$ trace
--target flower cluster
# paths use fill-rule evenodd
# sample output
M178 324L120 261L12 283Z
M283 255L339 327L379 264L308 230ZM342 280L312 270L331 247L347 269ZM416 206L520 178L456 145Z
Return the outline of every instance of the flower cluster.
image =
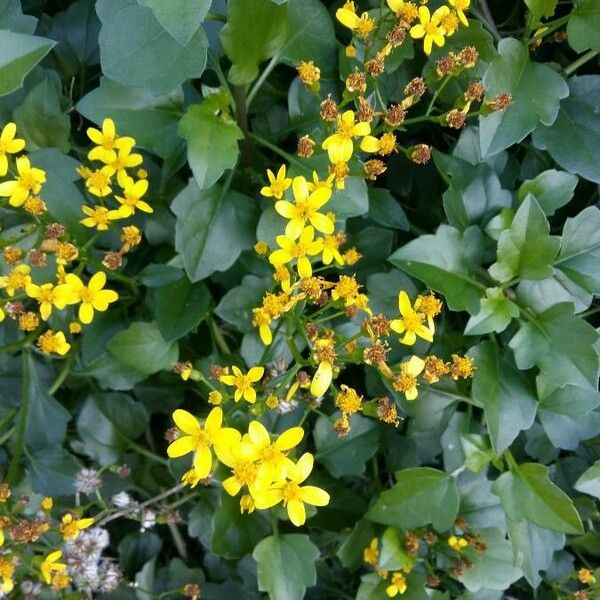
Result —
M193 453L193 466L183 475L183 482L193 487L208 477L213 469L213 455L231 470L230 476L223 480L222 485L226 492L232 496L237 496L241 491L245 491L240 500L240 512L252 512L256 509L267 509L281 503L286 507L291 522L297 526L303 525L306 519L305 504L324 507L329 501L329 495L322 489L308 485L301 485L312 472L314 456L306 451L295 463L288 455L301 441L305 431L300 427L294 427L282 432L274 441L264 426L258 421L251 421L243 437L236 429L222 426L223 412L220 407L215 407L209 413L203 426L190 412L178 408L172 415L180 435L168 446L168 455L173 458Z
M19 329L35 339L38 349L45 354L65 355L71 346L66 336L80 333L83 325L92 323L96 311L103 312L119 298L117 291L105 288L107 281L106 270L111 271L121 266L124 255L141 242L141 231L134 225L123 226L120 233L121 245L119 249L106 252L101 262L90 252L100 233L110 230L112 221L122 220L132 216L136 209L152 213L150 206L142 199L148 188L145 170L138 168L135 181L128 171L142 164L142 156L133 152L134 138L118 136L112 119L105 119L101 130L88 128L88 136L96 145L88 154L89 160L102 162L103 166L94 171L83 165L77 169L85 180L84 190L98 203L91 206L83 205L81 224L96 229L98 233L85 244L78 242L65 225L51 220L42 192L48 173L30 164L29 157L23 154L13 157L25 150L25 141L18 138L15 123L7 123L0 133L0 177L8 177L0 186L0 198L6 198L9 206L22 211L32 221L21 229L25 232L14 238L0 240L4 269L0 264L0 322L8 316L17 322ZM110 209L105 204L112 191L113 178L117 179L122 192L114 197L119 207ZM55 312L68 311L71 306L77 309L68 323L68 332L60 330L65 321L63 314L55 318ZM54 271L53 279L48 279L48 266Z

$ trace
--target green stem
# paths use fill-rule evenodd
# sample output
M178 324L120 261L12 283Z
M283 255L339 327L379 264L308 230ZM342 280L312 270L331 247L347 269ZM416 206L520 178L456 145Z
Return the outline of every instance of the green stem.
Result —
M161 456L134 442L130 442L129 445L130 449L152 460L165 466L169 464L169 460Z
M50 388L49 387L48 393L51 397L55 394L64 382L70 372L76 357L77 353L77 348L73 347L69 353L69 355L62 368L59 374Z
M224 354L230 354L232 353L220 329L210 314L207 319L215 342L220 351Z
M596 306L596 307L591 308L586 311L583 312L578 315L579 317L584 318L595 314L599 312L600 312L600 306Z
M565 75L569 76L579 68L599 54L599 51L594 50L590 50L584 54L579 57L568 66L564 69Z
M514 471L518 470L518 465L511 452L508 449L504 451L503 456L510 470L510 471Z
M295 165L299 167L303 170L306 170L306 165L292 155L282 150L277 146L273 144L261 137L251 132L248 136L259 144L269 149L275 153L282 157L290 163Z
M277 54L273 56L248 94L246 102L246 107L249 108L256 95L270 74L277 65L278 63L279 55Z
M446 75L446 76L440 85L434 93L429 104L427 108L426 115L430 115L433 108L437 99L450 80L452 75Z
M28 352L23 352L22 357L22 402L17 427L15 444L13 454L6 476L7 483L13 483L17 475L24 450L25 432L28 418L30 399L29 388L30 368L29 364L30 356Z

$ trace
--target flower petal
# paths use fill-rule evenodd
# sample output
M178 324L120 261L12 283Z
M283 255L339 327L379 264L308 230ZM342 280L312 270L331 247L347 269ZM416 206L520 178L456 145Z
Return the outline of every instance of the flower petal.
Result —
M177 439L168 446L167 451L168 456L172 458L177 458L185 455L191 452L195 449L193 438L190 436L184 436Z
M328 493L322 489L318 487L314 486L305 486L301 488L301 497L304 502L316 506L325 506L330 502L330 497Z
M192 414L185 410L181 409L177 409L172 413L173 420L178 428L185 433L189 435L192 435L196 433L200 430L200 425L198 420Z

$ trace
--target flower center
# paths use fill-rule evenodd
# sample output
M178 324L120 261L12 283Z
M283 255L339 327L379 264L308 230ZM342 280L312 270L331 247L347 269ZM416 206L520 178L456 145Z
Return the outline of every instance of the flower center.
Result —
M288 482L282 489L282 494L284 506L289 501L297 500L301 500L301 493L300 486L293 482Z
M242 485L249 485L253 484L256 478L257 472L257 468L255 464L249 461L245 461L236 464L233 469L234 475Z

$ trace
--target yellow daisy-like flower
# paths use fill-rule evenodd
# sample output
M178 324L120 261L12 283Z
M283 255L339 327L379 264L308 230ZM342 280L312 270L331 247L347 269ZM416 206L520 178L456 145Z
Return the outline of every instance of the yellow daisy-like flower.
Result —
M110 221L122 218L118 210L110 210L107 208L99 205L92 207L83 204L82 211L87 216L79 222L87 227L95 228L99 231L106 231L109 229Z
M375 20L369 17L368 12L363 12L359 18L353 1L349 1L336 11L336 19L346 27L355 32L361 37L365 38L372 32L375 26Z
M416 356L412 356L409 360L400 365L400 373L392 379L392 387L397 391L404 393L407 401L413 401L418 397L417 378L425 368L425 361Z
M283 197L283 193L289 188L292 183L292 179L287 177L286 176L286 166L282 164L276 176L269 168L267 171L267 176L269 180L269 186L265 186L261 188L260 193L266 197L273 197L279 200Z
M146 193L149 187L148 180L144 179L135 181L123 171L120 171L117 176L117 180L123 191L123 196L114 196L121 205L118 212L120 216L124 218L133 215L136 209L146 213L153 213L152 207L146 202L142 198Z
M468 27L469 25L468 21L466 17L465 12L470 6L470 0L448 0L449 5L453 7L458 17L463 24L463 25Z
M447 5L439 8L432 14L427 6L420 6L418 11L420 23L413 26L410 30L411 38L418 39L424 38L424 51L426 55L431 54L433 43L440 47L444 45L447 32L441 25L442 20L451 12Z
M38 286L37 284L29 283L25 286L26 295L38 301L41 318L45 321L48 319L52 312L53 306L60 310L64 309L66 305L66 298L64 294L56 293L56 287L51 283L46 283Z
M119 147L114 160L106 164L108 165L111 175L117 174L118 175L127 175L127 168L133 168L143 163L143 157L139 154L131 152L133 148L133 144L124 144Z
M339 251L340 246L343 240L339 235L328 235L323 238L322 260L323 264L328 265L335 261L340 266L344 266L344 259Z
M211 410L206 419L203 427L195 417L187 411L180 409L175 410L172 416L175 423L179 430L184 434L169 445L167 449L168 457L177 458L194 451L193 465L197 480L206 478L211 473L212 463L212 448L219 458L222 448L226 449L235 444L239 443L241 436L239 432L232 428L222 427L223 413L221 407L216 407Z
M65 572L67 568L66 564L57 562L62 556L62 551L58 550L46 556L40 566L41 573L45 583L49 585L52 582L52 573L61 573Z
M386 587L386 595L389 597L393 597L404 594L407 588L406 579L402 573L397 572L392 574L391 583L390 585Z
M31 282L31 276L30 278L31 268L27 265L20 264L16 266L7 276L0 276L0 289L4 288L9 296L14 296L15 292L20 289L25 289L27 285Z
M356 122L354 111L348 110L337 117L337 128L336 132L325 139L321 147L328 152L329 160L333 163L347 163L350 159L353 153L353 138L366 136L370 134L371 130L369 123L363 122Z
M245 375L237 366L232 366L233 375L222 375L219 380L226 385L235 387L234 397L234 401L237 402L242 398L250 403L256 402L256 393L252 385L260 380L263 376L265 368L256 366L251 368Z
M8 161L7 154L14 154L22 151L25 147L25 142L23 139L15 138L16 132L16 125L12 122L8 122L0 132L0 178L6 175L8 171Z
M57 286L56 292L59 296L60 300L66 304L74 304L81 303L79 308L78 317L83 324L88 324L92 322L94 314L94 310L101 312L107 311L109 305L118 299L118 294L115 290L103 289L106 282L106 273L99 271L93 275L86 286L80 278L76 275L71 273L66 275L65 280L65 284Z
M61 331L55 332L51 330L48 330L38 338L36 343L42 352L49 355L55 353L63 357L69 350L71 346L66 340L64 333Z
M276 237L276 242L281 247L270 254L269 260L274 266L278 267L294 260L297 260L297 267L300 277L310 277L312 274L312 267L308 257L316 255L320 253L323 247L323 241L321 238L314 240L314 228L308 225L301 233L298 240L291 239L285 235L280 235Z
M311 473L314 463L314 458L312 454L306 452L296 463L287 475L287 481L276 482L270 489L262 493L255 498L257 509L270 508L282 501L286 508L291 522L296 526L302 526L306 520L306 513L305 504L316 506L326 506L330 500L329 494L322 489L315 486L301 486Z
M281 433L273 443L267 430L259 421L251 421L248 427L248 432L243 441L252 443L255 454L260 463L260 477L270 482L278 478L283 478L290 469L294 467L294 463L288 458L286 453L297 446L301 441L304 435L304 430L300 427L292 427Z
M10 206L17 207L21 207L31 195L35 195L39 193L43 184L46 180L46 174L44 170L38 168L32 167L28 157L21 156L16 159L16 166L18 174L16 179L0 183L0 197L8 197Z
M285 234L289 239L296 240L302 232L307 221L318 231L328 234L333 233L334 223L324 214L317 211L328 202L332 194L331 188L321 186L310 192L306 179L302 176L294 177L292 187L295 203L284 200L280 200L275 203L275 209L280 215L289 220L286 226Z
M64 540L73 540L77 538L80 531L89 527L93 524L94 518L75 519L71 513L63 515L59 529Z
M430 342L433 342L433 335L431 330L423 323L425 316L413 309L409 297L405 291L401 291L398 298L399 310L402 318L393 320L389 323L392 330L400 334L404 334L400 342L407 345L414 345L418 336Z
M91 127L87 129L87 134L90 140L97 146L88 153L89 160L99 160L107 164L115 161L117 157L115 150L125 147L135 145L135 139L130 137L118 137L113 119L105 118L103 121L101 130Z
M103 198L111 194L112 190L111 185L111 169L107 165L99 169L93 171L85 170L79 170L79 172L85 179L85 184L88 191L95 196Z

